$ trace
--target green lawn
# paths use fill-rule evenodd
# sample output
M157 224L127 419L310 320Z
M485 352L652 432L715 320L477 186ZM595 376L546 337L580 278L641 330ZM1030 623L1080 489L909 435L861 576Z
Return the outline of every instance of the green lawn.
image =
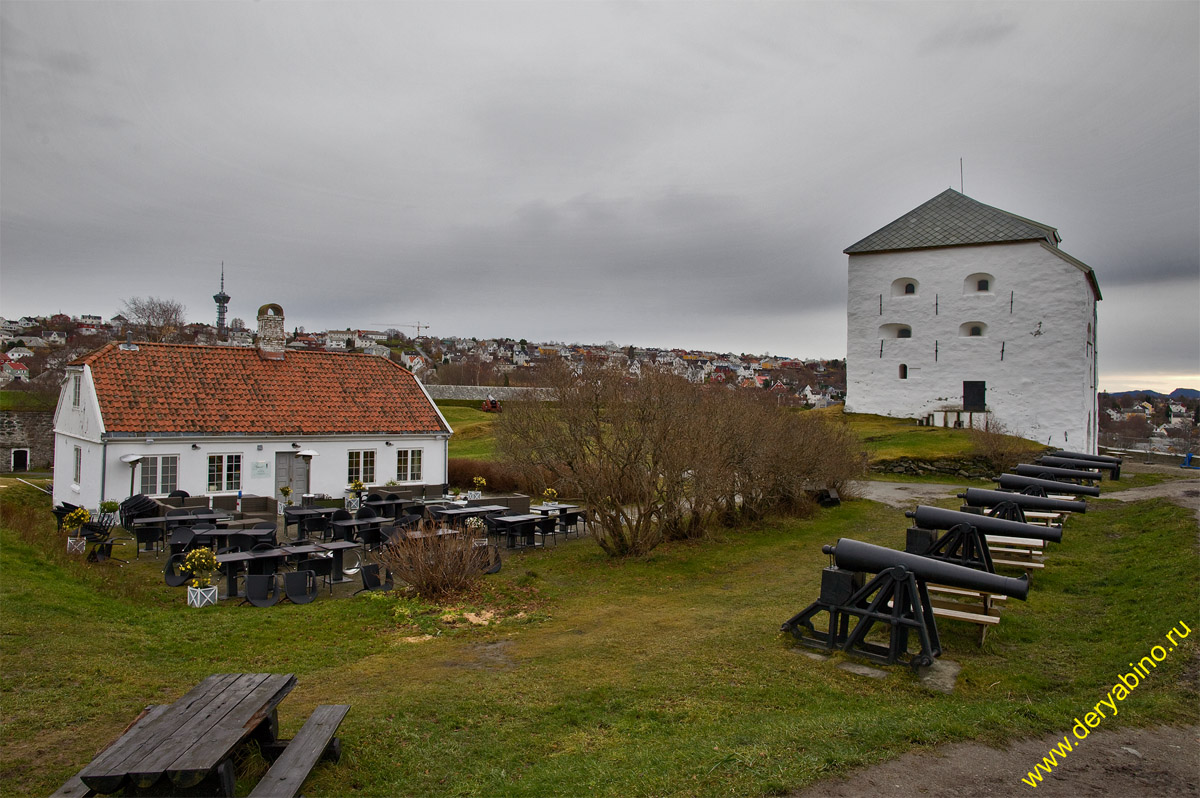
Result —
M701 796L780 794L854 767L948 740L979 739L995 742L1031 734L1068 732L1075 718L1106 694L1116 677L1181 621L1197 629L1198 556L1195 521L1186 510L1158 501L1131 503L1095 500L1086 515L1071 518L1064 543L1052 547L1026 604L1014 600L982 649L975 647L975 627L942 623L944 656L963 665L955 695L929 693L902 667L881 680L864 679L799 654L778 625L817 597L823 544L844 536L902 548L906 521L901 511L858 500L804 521L786 521L728 532L722 540L663 546L644 559L611 562L587 539L510 557L471 606L492 605L505 619L495 626L471 626L459 613L379 594L320 600L308 606L186 608L181 590L163 586L154 559L92 565L68 558L44 506L30 514L6 504L0 531L0 725L0 795L50 794L148 704L172 701L211 672L295 672L299 686L280 707L282 734L289 737L317 703L349 703L341 764L319 766L304 794ZM1198 638L1192 637L1125 701L1105 726L1196 721L1196 680L1182 677ZM253 758L239 780L239 795L249 790Z
M838 413L860 437L872 461L892 460L903 457L920 459L959 458L972 456L972 441L968 431L960 429L918 426L913 419L900 419L864 414L843 413Z
M495 455L495 444L493 434L493 427L498 417L495 413L483 413L476 402L463 402L441 401L436 404L454 431L449 443L449 457L491 460Z
M839 407L824 411L846 420L862 441L871 461L884 461L904 457L923 459L960 458L973 456L971 436L967 430L918 426L912 419L899 419L863 414L844 414ZM450 458L494 459L495 454L493 431L498 415L480 412L476 402L442 401L437 405L456 432L450 439ZM1031 442L1029 446L1031 455L1043 448Z
M0 390L0 410L55 410L57 397L25 391L10 390Z

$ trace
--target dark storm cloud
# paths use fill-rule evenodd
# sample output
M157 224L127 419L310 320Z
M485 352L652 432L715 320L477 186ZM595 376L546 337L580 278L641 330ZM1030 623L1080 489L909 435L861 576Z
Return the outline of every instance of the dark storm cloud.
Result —
M1196 4L491 3L101 4L9 3L0 8L3 69L0 158L3 285L0 314L115 312L129 295L172 295L197 319L211 318L220 262L226 261L232 315L249 319L264 301L282 303L290 326L366 327L419 320L440 334L494 335L835 356L844 354L846 262L842 249L947 188L959 186L959 157L965 159L965 191L982 202L1056 226L1066 251L1095 268L1106 300L1101 304L1102 369L1197 373L1197 337L1172 334L1174 320L1194 314L1200 275L1200 61Z

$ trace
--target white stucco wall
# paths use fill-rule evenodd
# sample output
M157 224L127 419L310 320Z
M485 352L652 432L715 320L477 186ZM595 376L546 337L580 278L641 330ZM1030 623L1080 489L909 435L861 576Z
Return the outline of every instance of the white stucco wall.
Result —
M104 447L102 442L103 426L89 367L68 369L60 394L54 420L55 439L54 456L53 501L57 504L65 502L95 510L101 501L101 475L103 468ZM80 448L82 457L80 481L74 480L74 450ZM79 404L75 404L72 382L77 377L80 381Z
M1017 243L850 255L849 262L847 386L846 411L919 419L942 409L962 409L963 381L985 381L987 410L1010 431L1032 440L1084 451L1096 451L1096 396L1095 299L1084 271L1038 242ZM990 289L983 294L974 290L976 275L989 275ZM903 295L901 278L908 278L919 284L915 295ZM981 337L964 337L961 333L973 323L985 328ZM911 339L890 337L902 326L911 327ZM901 363L908 367L908 379L899 379Z
M420 481L401 484L444 484L447 479L448 436L427 435L387 435L346 437L202 437L114 438L106 436L89 368L70 371L61 391L55 418L55 460L53 498L56 504L64 501L96 510L103 499L122 501L130 495L131 468L119 458L131 454L160 457L170 455L178 456L178 487L194 495L207 495L208 457L217 454L241 454L243 495L275 496L275 453L296 454L293 445L320 453L311 459L310 490L340 497L347 485L348 452L352 450L375 450L377 476L372 484L381 485L397 477L397 451L419 449L422 453L422 475ZM74 407L71 379L78 374L82 381L79 407ZM74 481L74 450L78 445L82 452L81 479ZM134 493L141 492L141 466L134 469Z
M241 490L244 495L276 496L276 453L294 456L293 442L299 443L301 448L318 452L312 459L310 486L311 492L342 496L347 485L348 451L353 450L374 450L376 454L376 480L371 484L380 485L397 477L397 450L422 450L422 479L413 484L443 484L447 479L447 440L429 436L377 436L355 440L322 438L202 438L190 437L123 440L119 439L107 441L104 472L107 498L121 501L129 496L130 467L119 459L128 454L160 457L170 455L178 456L178 487L194 495L207 495L208 459L210 455L241 454ZM134 492L140 492L141 471L139 466L134 476ZM98 460L95 465L96 483L102 467ZM214 492L233 494L237 491Z

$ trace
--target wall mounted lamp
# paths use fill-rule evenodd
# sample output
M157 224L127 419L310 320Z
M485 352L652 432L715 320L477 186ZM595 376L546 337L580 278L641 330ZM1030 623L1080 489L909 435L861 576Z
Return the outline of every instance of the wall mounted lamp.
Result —
M199 444L194 443L190 446L192 450L198 450L201 448Z
M292 448L297 450L301 448L301 444L293 442L291 445Z
M390 447L392 447L394 444L390 441L385 441L385 446Z

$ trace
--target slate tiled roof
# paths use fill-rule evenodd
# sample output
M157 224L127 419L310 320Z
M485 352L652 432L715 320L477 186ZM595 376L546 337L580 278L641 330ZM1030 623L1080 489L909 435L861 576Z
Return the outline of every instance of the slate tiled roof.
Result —
M136 352L112 343L71 363L91 367L105 427L108 434L152 435L205 434L257 435L388 434L446 432L445 425L413 375L383 357L347 353L288 351L282 360L264 360L255 348L138 343Z
M948 189L939 195L844 250L847 254L1018 241L1043 240L1056 247L1060 240L1054 228L978 202L952 189Z

